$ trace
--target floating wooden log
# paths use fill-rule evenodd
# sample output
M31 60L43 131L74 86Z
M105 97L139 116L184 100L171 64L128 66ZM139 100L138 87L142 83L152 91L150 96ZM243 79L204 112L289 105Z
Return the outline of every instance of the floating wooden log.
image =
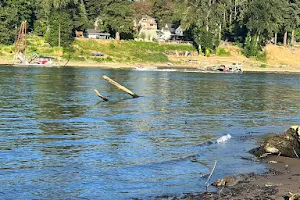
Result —
M120 89L121 90L132 96L134 98L138 98L139 96L131 91L125 87L121 85L115 81L106 76L103 76L103 78Z
M108 98L107 98L100 94L98 90L94 89L94 91L98 97L99 97L105 101L109 101Z

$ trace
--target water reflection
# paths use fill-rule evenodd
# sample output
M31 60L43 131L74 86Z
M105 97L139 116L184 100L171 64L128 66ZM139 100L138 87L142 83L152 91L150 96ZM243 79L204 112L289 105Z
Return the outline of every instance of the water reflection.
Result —
M299 105L297 101L300 95L299 75L279 74L264 74L254 73L238 75L167 72L145 72L125 70L114 70L71 68L22 68L0 67L1 100L0 105L0 182L3 186L0 190L1 199L16 199L21 195L23 199L83 198L92 199L124 199L136 197L141 198L164 194L179 194L201 190L206 179L201 177L209 172L209 168L216 159L223 170L217 170L213 178L217 178L232 173L240 173L265 169L260 164L239 159L250 154L245 153L255 145L260 136L268 132L282 131L292 124L299 123ZM144 97L136 99L132 99L101 78L102 75L108 75ZM234 137L227 143L222 145L208 144L207 141L214 141L217 137L229 133ZM112 101L106 102L100 101L93 92L94 87L98 89Z

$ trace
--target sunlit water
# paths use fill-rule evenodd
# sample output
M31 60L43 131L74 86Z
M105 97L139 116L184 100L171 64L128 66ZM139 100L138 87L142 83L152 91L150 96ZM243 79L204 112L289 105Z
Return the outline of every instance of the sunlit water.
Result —
M299 124L300 74L278 74L256 73L234 74L209 74L197 73L120 70L108 70L96 68L17 68L2 66L0 70L1 101L0 110L0 199L129 199L134 198L151 199L160 195L180 196L186 193L203 191L207 176L215 161L219 161L210 182L225 175L250 172L260 172L265 169L262 164L241 158L251 158L247 151L259 143L262 135L269 133L280 133L291 125ZM133 99L102 79L102 75L107 75L131 89L143 97ZM215 144L216 139L226 134L231 134L232 138L224 144ZM103 103L94 93L93 89L97 89L111 100Z

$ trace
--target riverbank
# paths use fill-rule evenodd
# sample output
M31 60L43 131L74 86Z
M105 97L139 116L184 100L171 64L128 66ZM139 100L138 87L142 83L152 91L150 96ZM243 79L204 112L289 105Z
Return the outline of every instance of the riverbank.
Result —
M182 68L191 69L197 69L197 68L201 69L201 67L205 67L206 66L201 66L198 64L182 64L162 63L158 63L154 64L148 63L127 64L121 63L98 63L76 62L70 62L65 66L72 67L93 67L110 68L131 69L133 69L139 67L143 68L148 69L159 67L170 68L178 69ZM300 73L300 65L299 67L295 66L286 66L282 67L282 66L278 67L274 66L275 67L264 67L264 68L257 66L243 65L243 71L246 72L257 72L288 73Z
M139 67L147 69L160 67L169 68L173 68L177 69L184 68L190 69L205 68L206 66L210 66L224 64L230 64L236 62L243 63L243 72L261 72L284 73L300 73L300 66L280 65L281 66L269 65L263 65L258 62L251 61L250 59L245 60L217 56L208 58L203 56L195 56L189 58L184 62L172 62L172 61L165 63L127 63L105 62L101 63L90 61L70 61L62 60L60 65L67 67L95 67L104 68L127 69L133 69ZM0 65L10 65L13 59L6 57L0 57ZM174 57L169 60L174 60ZM189 60L194 62L189 62Z
M137 67L141 67L147 69L155 68L159 67L170 68L178 69L182 68L191 69L195 69L200 68L198 64L185 64L187 65L182 64L162 63L158 63L154 64L150 63L145 64L143 63L132 64L116 63L104 63L86 62L70 61L64 66L67 67L95 67L104 68L125 69L133 69ZM273 67L264 67L244 65L243 67L243 71L246 72L261 72L282 73L300 73L300 65L299 67L295 66ZM10 65L12 60L0 58L0 65ZM63 65L68 61L62 61L62 65Z
M300 48L285 48L280 46L268 45L265 47L266 57L264 61L259 61L254 58L248 58L243 55L241 48L225 42L220 45L219 49L228 54L222 56L219 54L208 56L198 55L195 48L191 45L185 44L161 44L145 42L127 41L96 40L86 39L76 39L73 44L74 52L65 52L64 58L61 59L60 66L85 67L118 68L134 68L138 67L147 68L163 67L178 68L199 68L204 69L216 65L226 65L230 66L233 63L242 63L244 72L259 72L300 73ZM0 64L10 64L13 59L13 46L2 47L0 54ZM57 57L57 49L46 46L37 49L38 55ZM96 52L101 52L104 56L92 56ZM40 40L45 43L41 38L35 38L35 40ZM36 49L34 45L31 49ZM33 52L28 52L29 55Z
M238 175L243 177L243 180L231 187L221 188L217 188L217 192L207 192L196 194L188 194L184 197L179 199L183 200L211 200L215 199L230 200L244 199L251 200L263 200L270 199L279 200L288 199L294 194L300 194L300 171L299 167L300 163L300 159L291 158L276 156L271 156L266 159L261 161L270 167L269 171L263 174L257 174L253 173L240 175ZM174 200L179 198L175 197Z

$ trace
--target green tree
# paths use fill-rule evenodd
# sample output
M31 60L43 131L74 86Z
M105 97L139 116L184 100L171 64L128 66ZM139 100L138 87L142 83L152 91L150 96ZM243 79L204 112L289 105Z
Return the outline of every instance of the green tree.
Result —
M58 38L59 32L59 26L60 28L61 42L61 46L65 47L69 46L73 39L72 34L72 26L70 18L70 15L67 11L63 10L57 10L53 9L51 12L50 19L49 30L46 35L46 40L53 46L58 46L58 42L59 36Z
M15 17L17 14L17 10L12 8L6 7L0 7L0 43L3 44L11 44L13 43L17 33L16 30L17 19Z
M284 5L283 15L284 19L282 25L282 29L284 33L284 36L283 43L285 47L287 46L288 32L292 32L291 40L292 46L294 42L294 36L295 30L299 25L300 6L300 2L297 0L285 0L287 1L283 1Z
M83 30L88 28L90 24L88 19L87 12L85 6L83 2L81 2L77 7L76 5L75 11L73 15L73 25L76 30Z
M164 24L168 24L172 23L172 21L174 13L174 2L173 4L172 0L163 0L165 1L158 0L154 0L153 3L153 16L157 21L159 26L162 27L166 25Z
M154 17L153 16L153 3L149 1L142 1L140 2L135 2L132 4L133 10L133 15L134 19L138 22L142 17L146 15Z
M107 5L108 1L107 3L108 0L100 0L102 1L96 0L83 0L84 2L85 7L87 12L88 18L90 21L94 21L100 15L101 15L104 9L105 5Z
M32 28L33 26L34 21L35 17L35 13L34 12L36 8L35 9L35 5L36 5L34 0L7 0L5 4L7 8L17 10L17 14L15 15L16 21L18 25L22 23L22 21L26 21L25 20L28 22L29 28Z
M249 41L246 41L246 45L245 48L248 48L247 53L248 56L257 56L257 49L259 49L260 45L265 43L272 38L274 33L277 33L283 21L283 16L285 5L281 0L266 0L262 1L258 0L254 0L249 3L249 7L245 15L244 22L249 32L247 37L250 37Z
M111 29L113 33L120 33L121 37L129 38L133 38L133 12L131 4L132 3L128 1L116 0L110 0L106 6L103 12L102 18L104 22L105 25Z

